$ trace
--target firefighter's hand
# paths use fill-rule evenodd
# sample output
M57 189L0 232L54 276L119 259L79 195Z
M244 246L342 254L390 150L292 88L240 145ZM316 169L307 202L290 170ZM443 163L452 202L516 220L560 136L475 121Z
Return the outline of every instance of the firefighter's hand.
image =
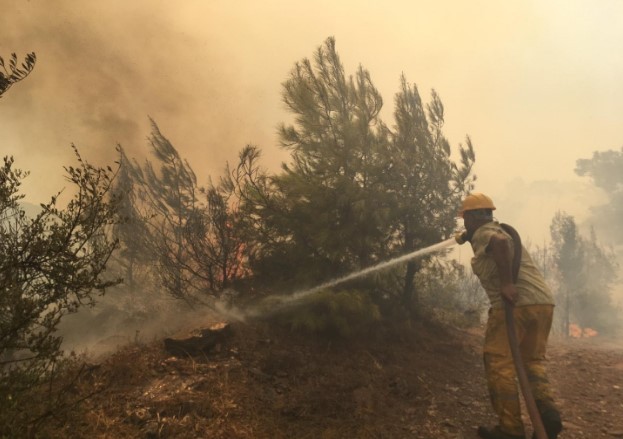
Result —
M501 292L503 299L512 304L515 304L518 298L518 293L516 288L514 284L507 284L502 286L501 291Z

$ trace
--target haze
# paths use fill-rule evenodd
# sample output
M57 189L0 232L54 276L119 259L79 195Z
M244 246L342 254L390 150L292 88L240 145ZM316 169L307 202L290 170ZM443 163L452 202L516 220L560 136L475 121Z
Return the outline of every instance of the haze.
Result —
M257 1L136 1L2 0L0 57L36 52L38 60L33 74L10 90L0 101L0 137L3 155L14 155L18 167L32 172L23 188L32 202L44 201L65 185L62 166L74 164L70 144L75 143L87 160L100 164L112 163L117 142L140 161L146 156L150 116L193 167L202 183L221 173L226 161L235 161L238 151L249 142L262 148L264 167L275 168L288 156L277 147L276 126L289 118L281 102L281 85L296 61L312 55L328 36L334 36L347 73L353 73L359 64L367 68L385 100L384 120L392 125L393 98L402 72L416 85L427 102L433 87L439 94L446 108L446 133L454 147L469 134L476 148L477 190L490 194L498 206L497 217L514 225L536 244L548 238L552 215L559 209L576 216L579 223L588 216L588 208L605 200L589 181L573 174L576 159L589 158L595 150L619 149L623 144L623 0L580 1L566 0L544 1L329 1L299 2L271 0Z

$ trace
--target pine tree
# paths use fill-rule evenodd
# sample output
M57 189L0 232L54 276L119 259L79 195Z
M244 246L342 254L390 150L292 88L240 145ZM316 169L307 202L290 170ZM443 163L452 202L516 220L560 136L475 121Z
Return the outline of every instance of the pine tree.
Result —
M139 184L136 172L138 166L129 159L122 147L118 145L117 150L119 154L119 171L114 183L114 192L119 200L118 212L120 220L112 226L112 234L119 240L120 247L114 258L115 265L120 266L125 285L132 289L136 286L137 277L138 273L146 273L155 261L154 249L150 245L153 239L148 228L146 215L139 199Z
M471 140L467 138L465 147L459 145L461 164L457 166L451 158L451 147L442 130L444 122L444 107L437 93L433 89L431 102L425 107L415 85L410 86L403 74L400 90L396 95L394 117L396 121L389 150L384 156L387 161L384 180L392 207L389 225L394 242L392 246L400 253L407 253L437 243L449 235L455 226L456 209L465 193L472 188L472 169L475 157ZM409 308L418 306L415 291L415 275L422 261L411 261L407 265L403 288L403 304Z
M618 312L613 303L611 293L617 274L618 267L613 250L602 247L598 242L593 228L591 228L589 239L583 239L583 270L585 282L576 299L574 314L580 326L596 329L600 332L612 332L616 327L620 327Z
M368 265L378 258L378 247L383 238L377 219L382 208L375 195L379 150L386 145L386 130L379 118L382 101L366 70L360 67L354 77L347 77L335 48L335 40L331 37L316 51L314 63L306 59L296 64L284 86L283 100L294 115L297 124L280 128L281 145L291 152L291 163L283 165L283 173L273 179L279 194L279 215L287 221L271 218L272 223L282 227L281 234L285 237L276 253L288 259L283 268L289 276L299 267L305 267L307 282L316 282L319 277L334 276L351 269Z
M187 161L182 159L178 152L168 139L162 134L156 123L152 120L152 132L149 139L152 153L157 160L157 170L149 160L142 167L136 166L132 169L139 186L138 195L145 208L144 218L148 223L150 241L148 245L157 258L157 274L163 286L173 297L192 302L192 296L196 289L193 279L192 269L189 265L190 258L185 237L185 230L188 220L194 216L198 208L198 189L196 175Z
M583 327L589 327L604 331L612 330L615 326L616 318L616 313L610 294L616 276L617 266L612 252L605 249L598 243L592 229L590 239L585 239L579 234L573 217L563 212L558 212L554 217L550 227L552 239L553 257L558 271L560 290L559 295L562 295L563 322L562 326L564 334L569 334L569 328L572 320Z
M293 125L283 125L280 130L281 145L290 152L290 159L279 174L262 180L264 184L254 200L260 207L254 209L264 236L271 238L262 244L251 263L256 274L299 287L311 285L439 241L448 236L454 225L454 216L461 197L472 185L473 148L468 138L466 147L460 147L461 161L457 166L451 158L451 149L443 134L443 105L434 91L432 101L425 110L415 86L411 88L403 77L396 99L396 129L392 132L379 117L383 101L367 70L360 66L354 76L347 76L336 50L334 38L329 38L315 53L313 61L305 59L296 64L283 88L283 100L294 117ZM404 303L412 305L414 274L418 267L411 264L402 285ZM364 282L371 291L376 288L371 282Z
M600 232L607 235L611 241L619 245L623 243L623 234L620 224L621 212L623 208L623 147L619 150L595 151L591 159L577 159L575 172L580 176L588 177L596 187L604 191L608 201L600 205L591 206L592 215L590 220Z
M557 212L552 221L550 227L550 231L552 239L553 255L559 273L560 279L559 283L561 288L563 316L562 329L564 334L569 334L569 329L571 321L572 305L574 299L581 287L582 260L581 240L573 217L563 212Z

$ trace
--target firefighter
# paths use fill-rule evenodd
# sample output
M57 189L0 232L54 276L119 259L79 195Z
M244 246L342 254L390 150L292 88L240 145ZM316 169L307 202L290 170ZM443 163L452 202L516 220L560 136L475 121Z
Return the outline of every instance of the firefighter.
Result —
M504 300L514 305L513 313L520 350L535 401L549 439L556 439L562 428L561 418L552 396L552 392L546 373L546 346L552 323L554 303L550 289L525 248L522 248L518 278L513 282L512 265L514 246L513 238L493 216L493 212L496 208L489 197L481 193L473 193L464 198L459 216L463 218L465 231L456 236L458 243L470 242L474 255L471 261L473 271L480 281L490 300L490 307L486 330L483 352L486 380L493 408L498 417L498 425L491 427L478 427L478 435L485 439L518 439L526 437L521 416L519 394L516 382L516 374L505 325Z

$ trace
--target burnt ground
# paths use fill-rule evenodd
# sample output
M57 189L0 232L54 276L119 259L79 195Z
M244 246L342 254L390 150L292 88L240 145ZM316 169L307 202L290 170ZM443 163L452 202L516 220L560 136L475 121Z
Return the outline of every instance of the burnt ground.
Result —
M476 438L475 427L494 422L485 388L480 350L482 329L466 330L420 324L398 331L379 330L365 337L348 340L333 340L296 334L264 324L244 325L235 324L232 336L211 353L197 357L175 358L166 352L161 341L146 345L129 345L88 368L71 391L80 396L95 392L67 417L49 423L46 434L52 437L90 438L430 438ZM549 353L550 377L556 389L566 425L561 439L623 437L623 345L599 336L588 339L551 340Z

